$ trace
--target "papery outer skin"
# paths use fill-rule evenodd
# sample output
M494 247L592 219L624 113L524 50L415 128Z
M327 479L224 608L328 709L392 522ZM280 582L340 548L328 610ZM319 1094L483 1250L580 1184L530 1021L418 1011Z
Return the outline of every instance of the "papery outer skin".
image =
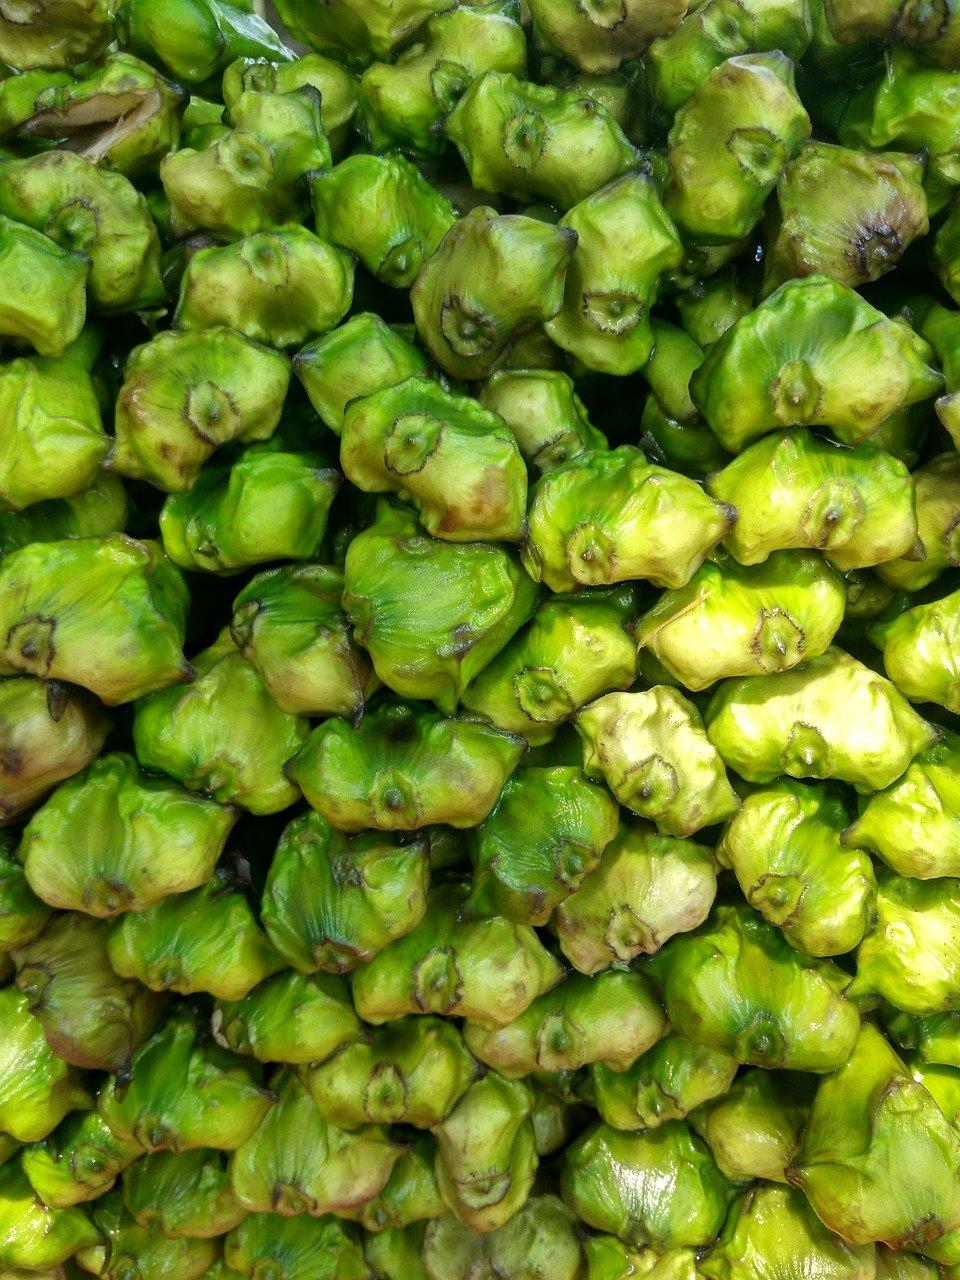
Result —
M881 858L892 870L904 876L925 880L943 876L960 877L960 861L957 854L960 829L960 737L943 730L940 740L920 753L899 779L886 789L870 796L863 802L859 816L843 834L844 843L864 848Z
M937 740L937 731L917 715L894 685L840 650L833 647L801 669L772 676L751 677L722 684L708 706L705 718L708 737L728 766L753 783L770 783L783 773L791 777L833 779L848 782L863 793L884 789L900 776L917 753Z
M319 814L309 813L294 820L283 833L267 877L261 909L264 924L275 947L299 972L345 972L371 960L393 941L406 935L422 921L426 907L429 873L426 840L400 844L374 831L349 839L329 826Z
M692 479L647 463L641 451L628 445L613 450L588 452L542 475L531 490L527 537L522 549L526 569L554 592L575 591L585 586L601 586L643 578L660 587L680 587L686 584L707 555L731 528L736 514L733 508L711 500Z
M299 1077L283 1070L271 1081L278 1097L253 1134L233 1153L230 1166L231 1184L242 1205L250 1212L277 1212L287 1217L307 1212L313 1216L360 1207L382 1190L403 1148L391 1142L385 1129L369 1125L350 1134L324 1120Z
M136 1140L116 1138L97 1111L74 1112L52 1135L25 1148L21 1156L22 1168L40 1199L51 1207L62 1208L96 1199L110 1190L121 1171L143 1152Z
M845 286L820 274L786 282L750 314L739 320L712 348L691 381L692 396L708 424L728 450L739 450L762 435L791 426L824 425L846 444L860 444L897 410L933 397L942 387L941 375L931 366L932 349L904 320L887 318ZM882 379L864 383L861 371L868 365L885 371Z
M632 686L637 672L636 645L632 635L636 598L635 587L587 590L567 598L548 597L537 610L528 627L520 633L470 682L460 702L464 710L488 720L506 732L520 734L534 746L550 741L559 726L577 710L603 694Z
M354 254L375 277L396 288L409 288L456 218L452 205L402 156L353 155L334 168L311 175L310 188L317 236Z
M433 1013L466 1017L487 1026L503 1026L524 1012L534 999L556 985L562 975L561 966L542 945L533 929L495 917L486 920L459 922L457 916L464 897L463 886L453 883L432 890L423 922L404 937L388 946L369 964L358 969L352 979L353 1001L361 1019L376 1026L409 1013Z
M29 342L41 356L58 357L80 334L86 315L86 285L89 266L81 253L66 251L40 232L3 217L0 221L0 282L3 288L3 300L0 304L0 334Z
M381 0L338 0L319 11L299 0L283 0L279 12L285 26L295 38L352 66L365 66L373 57L386 58L431 17L452 7L453 0L407 0L386 4Z
M4 438L0 454L0 502L6 507L22 511L39 502L70 497L87 489L96 480L111 443L105 434L95 388L89 372L101 342L96 330L89 330L57 357L19 357L0 367L0 411L4 419Z
M171 565L155 542L140 542L120 534L101 537L29 545L5 558L0 566L0 633L7 641L0 655L0 674L27 673L54 680L67 679L88 689L110 706L128 702L189 676L190 670L182 651L189 593L178 570Z
M125 380L117 399L115 419L116 440L108 462L109 468L129 477L143 479L170 493L190 490L204 462L218 447L236 441L247 443L269 439L278 424L289 381L290 365L281 354L257 345L232 330L217 327L192 332L166 331L134 350L128 360Z
M816 1076L794 1072L775 1072L754 1068L740 1075L725 1094L710 1101L693 1113L690 1123L708 1144L721 1171L732 1180L744 1184L756 1178L775 1183L787 1183L787 1170L797 1153L816 1087Z
M246 1213L229 1184L224 1156L215 1152L191 1151L177 1154L168 1152L154 1153L132 1163L122 1174L125 1206L139 1225L150 1230L158 1230L171 1239L219 1237L238 1224Z
M901 692L913 702L934 702L954 713L960 712L960 591L909 610L887 625L879 624L876 629L883 648L884 666L887 674Z
M372 667L364 651L353 643L349 623L341 608L343 577L341 571L317 563L270 569L252 578L235 600L231 635L244 657L256 667L277 706L288 713L310 715L337 714L356 721L363 712L366 698L374 685Z
M487 71L502 71L521 76L526 72L527 50L517 0L491 0L470 6L458 5L439 12L421 27L416 41L390 62L374 62L364 71L359 94L363 130L373 151L385 151L397 145L407 154L421 157L442 153L446 141L438 135L438 126L473 81Z
M134 713L133 735L137 756L145 767L168 773L192 791L202 792L224 804L237 805L257 814L280 812L295 802L300 794L283 769L305 742L310 728L305 718L284 713L275 705L256 669L241 656L227 631L193 661L197 677L190 685L178 685L139 701ZM232 709L229 731L224 728L223 708Z
M243 91L255 88L270 92L286 92L306 86L314 86L321 94L321 120L335 157L341 153L349 140L352 122L358 107L358 80L349 70L322 54L310 53L290 61L277 64L267 58L241 57L230 64L224 72L221 88L224 102L228 108Z
M914 880L883 871L878 877L876 922L860 944L852 993L861 998L880 995L895 1007L913 1015L929 1015L960 1008L960 973L956 973L956 935L960 925L960 899L953 879Z
M33 110L18 122L17 136L26 142L36 139L40 150L57 145L129 178L147 176L165 154L179 143L181 118L187 99L186 92L136 57L124 52L109 53L101 66L71 82L55 95L38 95Z
M928 233L927 201L921 183L924 168L916 156L893 152L877 156L821 142L808 142L787 165L779 181L777 193L778 209L772 220L776 231L767 259L765 287L768 292L793 277L815 274L830 276L853 288L877 279L895 267L912 241Z
M41 898L54 907L108 917L123 911L142 911L165 895L196 888L208 880L236 819L236 811L181 790L177 785L143 775L131 756L119 753L102 756L81 774L60 786L28 823L19 852L28 881Z
M595 100L546 85L535 85L504 72L490 71L474 81L443 124L444 131L460 151L474 186L480 191L493 192L522 202L543 199L566 210L637 164L638 154L614 119Z
M339 1049L362 1038L362 1027L350 1004L349 989L342 977L322 973L303 975L293 970L286 970L267 979L238 1001L217 1001L210 1025L218 1043L238 1053L244 1053L266 1062L319 1063Z
M80 1208L48 1208L39 1200L15 1159L0 1167L0 1201L2 1205L3 1239L0 1249L0 1264L12 1274L23 1268L30 1272L47 1268L54 1269L77 1251L98 1244L100 1233Z
M467 683L493 658L534 611L538 590L513 553L495 544L481 542L453 545L420 533L410 510L380 501L375 522L352 540L346 553L344 607L353 622L355 638L369 653L379 678L399 696L433 701L442 712L451 716Z
M562 952L580 973L594 973L613 964L627 964L638 955L656 952L672 935L699 927L706 918L716 894L716 867L711 849L670 835L659 835L644 823L623 824L617 836L604 850L599 865L584 880L579 888L558 905L552 920Z
M669 176L664 194L665 207L687 242L707 245L734 242L748 235L762 214L764 203L786 164L810 135L811 123L793 85L793 64L779 51L731 57L709 73L677 113L668 137Z
M956 1178L960 1159L960 1140L927 1091L917 1084L876 1028L864 1026L848 1064L820 1084L798 1157L787 1173L791 1181L801 1188L824 1223L854 1245L880 1240L896 1248L923 1249L960 1224L960 1184Z
M540 470L548 470L591 448L606 448L606 438L590 423L585 406L576 394L574 382L566 373L551 369L537 370L522 368L503 368L490 376L480 392L479 398L484 407L502 416L512 431L525 458Z
M605 789L588 781L579 768L562 767L521 769L507 781L494 810L476 830L470 843L475 875L471 892L462 909L462 918L476 918L495 914L522 923L545 926L555 906L582 884L584 878L597 866L603 850L615 836L620 822L617 806Z
M232 885L229 874L218 870L204 887L167 898L138 914L130 912L112 925L108 945L110 961L117 974L137 980L154 991L173 991L184 996L203 991L225 1000L240 999L259 983L284 967L284 960L268 939L244 894Z
M616 1070L625 1070L666 1031L666 1020L650 986L640 974L611 971L592 977L573 974L537 1000L513 1023L490 1030L467 1023L465 1037L468 1047L482 1061L508 1078L517 1078L535 1071L574 1070L597 1061Z
M289 767L307 799L330 824L350 834L368 829L410 831L440 823L463 829L475 826L488 815L526 749L522 739L476 722L444 718L432 710L383 703L370 712L355 730L333 718L317 728Z
M0 680L0 823L6 823L41 799L58 783L83 769L98 755L106 738L110 723L100 703L86 691L54 681L46 682L29 675Z
M665 593L649 612L640 618L637 628L638 645L646 646L676 679L695 692L705 689L719 679L787 670L826 651L843 619L846 598L841 579L815 553L774 552L761 567L741 567L734 559L705 562L684 589Z
M595 1104L602 1120L612 1127L627 1131L656 1128L672 1120L684 1119L688 1114L713 1098L725 1095L733 1082L739 1065L734 1058L681 1038L668 1032L623 1072L598 1062L592 1066L591 1075Z
M568 228L554 226L523 215L499 215L490 206L478 206L453 224L432 256L425 261L410 293L419 336L438 365L451 376L471 381L488 376L502 363L515 339L534 325L554 317L561 309L567 268L576 247L576 233Z
M83 916L61 912L32 941L13 951L17 988L28 998L30 1010L40 1024L48 1044L58 1057L76 1066L96 1070L123 1070L136 1050L155 1029L166 1011L166 1002L113 970L108 953L108 925Z
M734 870L746 900L770 922L780 928L789 942L801 951L814 956L840 955L854 950L872 923L876 883L871 860L862 850L840 841L850 814L842 800L822 787L808 786L792 781L781 781L772 786L748 794L726 828L716 850L719 861Z
M790 947L779 932L746 906L723 907L697 933L675 938L649 962L647 971L659 986L673 1031L752 1065L820 1073L834 1071L846 1061L861 1024L856 1006L843 996L850 977L831 962L801 955Z
M352 259L303 228L297 227L249 236L229 246L204 248L192 255L182 278L174 322L178 328L188 330L222 326L239 331L253 341L280 348L295 347L336 327L347 313L352 300L354 271Z
M661 685L643 692L607 694L578 713L574 722L584 744L584 770L588 777L604 780L620 802L637 814L653 821L662 835L687 836L733 815L740 803L728 779L721 758L707 738L697 709L674 689Z
M367 396L412 377L430 376L430 362L425 354L379 317L365 312L353 317L324 338L302 349L293 359L294 369L314 407L326 425L338 436L341 432L345 410L350 401Z
M4 164L0 173L0 213L45 233L63 249L85 254L90 260L89 290L91 301L103 312L122 313L158 305L164 297L160 273L160 238L144 197L122 176L100 168L91 161L68 151L55 150Z
M6 76L0 88L0 131L6 136L34 116L41 107L60 103L65 100L75 82L73 76L66 70L34 68L29 70L21 70L17 76Z
M513 435L499 416L482 410L473 399L452 396L431 379L411 379L348 404L343 421L340 458L346 478L364 492L392 492L416 508L420 523L430 535L450 542L491 541L520 542L526 524L527 469Z
M710 1280L760 1280L760 1276L789 1275L800 1265L819 1280L874 1280L876 1269L875 1252L870 1246L850 1246L825 1228L812 1211L801 1193L789 1188L761 1187L746 1193L731 1209L731 1215L717 1243L700 1266L701 1273Z
M428 1224L421 1253L431 1280L459 1280L475 1267L488 1269L487 1273L522 1277L526 1280L574 1280L581 1275L581 1246L574 1217L556 1196L533 1196L500 1228L487 1233L470 1232L449 1213Z
M706 1146L682 1122L674 1121L644 1133L623 1133L601 1123L591 1128L566 1149L561 1175L561 1187L564 1200L588 1226L617 1234L625 1243L638 1247L649 1246L659 1250L681 1246L702 1246L710 1243L719 1231L734 1189L717 1168Z
M124 35L134 48L149 56L160 60L178 81L189 83L203 82L220 72L233 59L242 56L289 57L280 39L263 18L244 6L235 6L218 0L195 0L190 4L170 4L168 0L133 0L124 9Z
M324 465L324 457L318 453L281 451L268 447L251 446L228 468L212 463L202 470L189 492L171 494L166 500L159 516L160 532L168 557L185 570L225 573L277 560L307 560L316 555L325 534L329 511L343 479L338 472Z
M101 471L96 474L90 488L68 497L37 502L22 512L0 511L0 557L35 542L55 542L70 538L96 537L110 533L125 531L129 514L129 501L122 483L118 478Z
M322 125L319 93L311 85L285 93L270 93L250 88L239 95L226 114L230 129L199 150L186 147L167 155L160 164L160 177L171 208L172 228L178 235L202 229L232 239L278 228L300 219L306 208L301 179L312 170L329 166L333 156Z
M918 534L914 485L906 465L868 442L844 450L803 429L767 435L707 479L706 488L713 497L736 508L739 517L724 538L724 546L743 565L762 563L776 549L817 548L836 569L843 571L894 561L914 551Z
M802 0L784 0L771 4L763 0L750 0L732 5L726 0L708 0L704 3L690 6L690 10L675 30L661 35L650 44L646 59L648 88L655 114L670 120L711 72L731 55L779 50L795 61L804 53L811 36L811 15Z
M933 458L914 473L919 543L924 552L920 560L903 559L888 562L878 567L878 573L890 586L911 591L921 590L935 580L942 571L960 565L960 459L956 453L943 453Z
M463 1225L486 1233L504 1225L524 1205L532 1188L538 1163L531 1118L532 1092L522 1080L509 1081L492 1071L468 1088L452 1112L433 1132L437 1142L436 1171L438 1186L446 1205Z
M53 1053L47 1044L40 1024L29 1011L29 999L11 984L0 991L0 1007L5 1027L0 1078L0 1129L19 1142L34 1142L45 1138L69 1112L87 1108L92 1101L75 1070Z
M203 1035L193 1010L181 1004L155 1035L134 1054L130 1070L122 1085L112 1076L101 1089L97 1109L117 1138L135 1141L142 1151L179 1151L203 1148L234 1150L254 1131L276 1096L263 1086L259 1065L220 1048Z
M559 223L577 232L578 242L566 276L564 303L558 315L544 325L549 338L592 370L622 376L634 373L646 363L654 343L648 313L655 302L662 274L680 265L683 250L676 230L664 209L654 180L639 172L617 179L572 208Z
M304 1081L321 1114L329 1121L350 1132L369 1123L412 1125L420 1129L431 1129L446 1117L481 1070L455 1027L436 1018L406 1018L380 1027L366 1043L358 1042L344 1046L322 1063L302 1073Z

